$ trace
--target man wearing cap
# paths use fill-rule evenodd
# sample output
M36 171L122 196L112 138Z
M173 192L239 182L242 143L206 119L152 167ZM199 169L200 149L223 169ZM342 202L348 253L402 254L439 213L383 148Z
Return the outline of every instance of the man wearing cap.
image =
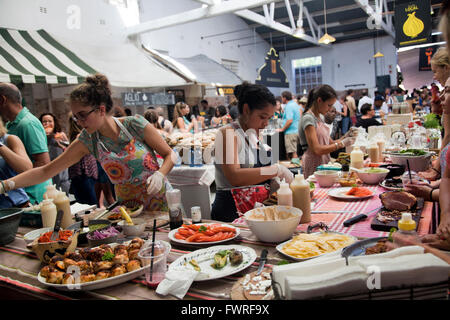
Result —
M374 106L375 114L375 118L382 123L384 123L384 120L386 116L388 113L388 107L384 100L384 97L381 95L377 95L374 100Z

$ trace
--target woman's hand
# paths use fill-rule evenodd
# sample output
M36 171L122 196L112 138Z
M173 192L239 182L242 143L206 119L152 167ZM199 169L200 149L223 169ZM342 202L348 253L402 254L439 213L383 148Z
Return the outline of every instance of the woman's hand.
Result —
M147 180L147 194L150 195L154 195L158 193L162 188L164 183L164 175L159 171L155 171Z
M440 223L436 233L440 240L445 240L450 241L450 217L449 217L446 215L444 215L444 217Z
M430 234L422 237L419 239L423 242L422 243L431 247L443 250L450 251L450 240L449 238L445 239L440 239L440 237L436 234Z

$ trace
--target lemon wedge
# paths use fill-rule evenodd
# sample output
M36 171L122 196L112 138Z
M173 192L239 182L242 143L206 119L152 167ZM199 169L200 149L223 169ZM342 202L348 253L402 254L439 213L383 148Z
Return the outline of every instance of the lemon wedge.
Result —
M128 213L127 212L124 207L120 207L119 209L121 213L123 218L127 221L128 225L134 225L132 220Z

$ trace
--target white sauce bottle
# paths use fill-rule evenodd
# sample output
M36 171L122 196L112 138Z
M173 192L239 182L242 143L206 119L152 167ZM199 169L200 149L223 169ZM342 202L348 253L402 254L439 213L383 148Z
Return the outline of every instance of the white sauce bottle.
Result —
M278 205L291 206L293 205L293 200L292 191L290 188L288 182L287 184L283 178L283 181L281 182L279 190L277 191L278 201Z

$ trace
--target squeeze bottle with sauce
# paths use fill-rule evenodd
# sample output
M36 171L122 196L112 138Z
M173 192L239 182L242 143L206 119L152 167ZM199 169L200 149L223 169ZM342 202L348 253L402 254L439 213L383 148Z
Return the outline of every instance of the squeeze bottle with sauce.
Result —
M289 187L289 184L285 182L284 178L282 182L281 182L279 190L277 191L278 201L278 205L291 206L293 205L293 195L292 191Z
M377 143L373 143L369 145L368 151L369 157L372 163L376 163L380 162L379 157L380 153L379 152L379 148Z
M48 185L46 188L46 192L44 194L44 199L55 199L59 191L56 189L55 185Z
M354 147L350 155L351 168L352 167L358 169L364 168L363 167L364 157L364 153L362 152L358 146L354 146Z
M412 217L411 213L404 212L403 214L402 212L402 217L398 222L398 230L399 234L403 235L412 236L417 240L420 241L416 231L416 223L412 218ZM399 243L394 240L394 244L401 246L401 243Z
M293 198L293 206L302 210L302 215L300 223L307 223L311 221L311 204L310 187L308 182L304 178L303 174L296 174L293 181L290 185L290 189L292 190Z
M73 218L71 212L70 204L70 200L67 196L65 192L61 191L58 191L57 195L53 201L56 206L58 212L60 210L64 211L62 220L61 225L62 228L65 229L69 226L74 223Z
M54 226L57 214L57 209L55 205L54 204L52 199L48 199L45 195L45 199L41 202L41 210L40 208L42 221L43 228L54 228Z

